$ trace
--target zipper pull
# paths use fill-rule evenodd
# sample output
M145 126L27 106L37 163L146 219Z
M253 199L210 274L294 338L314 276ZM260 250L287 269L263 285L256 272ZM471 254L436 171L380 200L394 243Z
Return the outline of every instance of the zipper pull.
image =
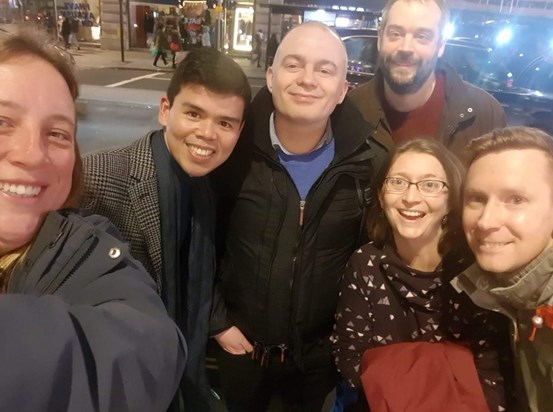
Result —
M304 212L305 207L306 203L306 201L304 200L300 200L300 211L299 224L301 228L303 226Z

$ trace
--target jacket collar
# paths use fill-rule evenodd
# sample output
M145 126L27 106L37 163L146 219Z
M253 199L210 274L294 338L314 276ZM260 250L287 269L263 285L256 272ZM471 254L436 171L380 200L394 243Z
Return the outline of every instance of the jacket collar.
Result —
M501 310L510 313L514 310L523 309L534 309L539 306L553 301L553 247L544 252L515 274L511 285L505 286L498 281L499 274L494 274L483 270L475 263L451 282L456 289L467 293L476 304L494 310Z
M335 141L335 160L338 160L351 154L366 141L374 129L363 117L352 101L347 96L343 103L337 106L331 115L330 119ZM276 155L270 139L270 117L274 109L271 94L265 86L257 94L252 102L252 107L242 134L242 139L252 141L254 145L272 157L276 159Z

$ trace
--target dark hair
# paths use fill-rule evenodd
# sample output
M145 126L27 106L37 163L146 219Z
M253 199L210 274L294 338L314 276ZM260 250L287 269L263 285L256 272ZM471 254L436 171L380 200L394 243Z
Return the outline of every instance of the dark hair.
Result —
M47 33L36 28L30 27L19 26L16 34L8 34L4 36L0 36L0 64L9 60L13 60L31 57L35 57L43 60L53 66L58 73L62 76L66 83L74 102L80 93L73 66L67 53L57 47ZM63 207L78 207L84 184L82 163L79 149L76 139L74 146L75 154L75 162L72 175L72 187Z
M203 47L194 49L188 52L186 56L178 66L170 81L167 91L167 96L170 106L172 106L175 98L181 90L182 87L188 85L200 85L215 93L226 95L238 96L242 98L244 103L243 121L246 116L246 110L251 99L251 89L247 77L239 65L231 58L212 48Z
M427 2L433 2L437 5L441 12L441 15L439 25L439 33L440 39L442 39L444 30L449 20L449 7L446 0L388 0L383 9L382 14L380 26L381 29L385 29L388 22L388 15L390 10L393 5L399 1L415 2L419 2L420 4L424 4Z
M468 168L478 158L487 154L500 152L505 150L528 149L534 149L542 151L548 158L553 168L553 137L541 130L536 128L518 126L512 127L500 128L474 139L469 142L464 151L465 158Z
M378 193L377 199L380 199L385 180L392 166L400 155L411 152L431 155L439 161L445 171L448 187L448 205L449 211L446 222L444 223L442 236L439 243L438 251L442 256L450 251L453 247L455 242L463 238L462 231L461 215L462 205L461 199L465 170L460 160L442 144L430 138L418 138L407 142L396 148L394 152L388 159L377 177L374 188ZM381 247L385 244L394 244L392 230L379 201L375 199L368 211L367 226L369 238L374 241L377 246Z

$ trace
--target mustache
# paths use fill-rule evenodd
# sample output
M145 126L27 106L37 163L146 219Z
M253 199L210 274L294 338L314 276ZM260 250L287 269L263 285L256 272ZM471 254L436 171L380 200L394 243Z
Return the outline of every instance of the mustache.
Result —
M402 52L400 51L396 53L397 54L387 56L386 58L386 62L388 63L403 64L407 64L414 65L419 64L420 60L414 57L413 53L409 52Z

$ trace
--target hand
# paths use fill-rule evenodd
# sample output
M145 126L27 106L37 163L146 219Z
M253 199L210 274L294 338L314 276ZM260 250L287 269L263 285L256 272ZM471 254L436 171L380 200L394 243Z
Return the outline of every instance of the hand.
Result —
M237 327L233 326L228 329L216 335L215 334L215 339L224 350L229 353L235 355L242 355L250 352L253 350L253 346L251 344Z

